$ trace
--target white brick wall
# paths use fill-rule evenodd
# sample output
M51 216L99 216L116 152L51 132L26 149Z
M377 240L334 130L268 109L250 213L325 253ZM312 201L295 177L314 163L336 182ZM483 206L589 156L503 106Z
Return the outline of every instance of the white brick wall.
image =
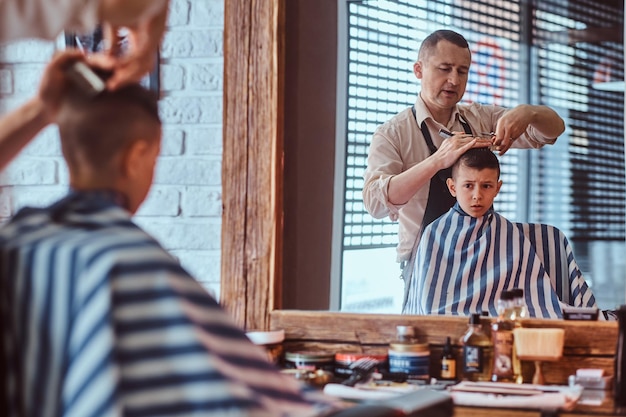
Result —
M218 296L220 280L221 196L223 45L224 0L171 0L168 28L161 50L161 114L164 124L163 142L152 191L135 217L136 222L157 238L195 276L212 292ZM25 205L46 205L67 193L68 173L61 155L57 129L51 126L43 131L5 171L0 173L0 219L4 221ZM28 40L0 45L0 115L15 107L35 93L44 65L54 52L55 43Z

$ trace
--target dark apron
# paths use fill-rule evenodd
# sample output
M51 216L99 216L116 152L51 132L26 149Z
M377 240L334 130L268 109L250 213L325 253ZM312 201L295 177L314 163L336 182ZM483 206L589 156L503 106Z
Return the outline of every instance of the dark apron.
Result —
M431 178L428 197L427 204L422 223L422 230L429 224L449 210L455 204L456 200L450 193L446 183L447 178L451 177L451 167L440 170ZM437 150L432 141L430 133L425 122L422 122L420 129L432 156ZM466 134L472 134L469 124L462 119L460 121ZM413 115L416 116L415 109L413 106Z
M456 200L449 192L446 182L447 178L451 177L451 167L439 171L431 178L428 199L422 223L422 231L426 226L445 213L455 204ZM402 307L403 313L407 302L409 289L413 271L418 239L417 235L409 260L401 262L400 267L402 272L400 278L404 280L405 286ZM431 155L437 151L425 122L422 122L420 128ZM459 119L466 134L473 134L469 125L465 120ZM412 111L417 124L415 107L413 107Z

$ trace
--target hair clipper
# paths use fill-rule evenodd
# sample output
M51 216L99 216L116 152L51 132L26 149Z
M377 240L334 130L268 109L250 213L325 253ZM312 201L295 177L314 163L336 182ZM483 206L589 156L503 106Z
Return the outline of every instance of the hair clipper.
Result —
M105 71L97 70L88 66L87 64L81 61L75 61L66 71L68 76L79 89L89 97L94 97L106 89L106 79L109 78L112 73L109 71Z

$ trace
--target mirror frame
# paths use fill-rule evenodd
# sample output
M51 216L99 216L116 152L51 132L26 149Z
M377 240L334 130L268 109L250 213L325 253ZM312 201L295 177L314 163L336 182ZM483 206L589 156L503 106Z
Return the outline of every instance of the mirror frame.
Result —
M222 216L220 301L238 324L246 329L269 329L271 312L282 307L283 281L283 205L284 193L283 174L285 31L285 0L229 0L224 2L224 81L223 104Z
M220 302L239 325L246 329L269 329L271 311L280 308L282 290L283 170L283 84L285 0L229 0L224 2L224 81L223 110L222 217Z

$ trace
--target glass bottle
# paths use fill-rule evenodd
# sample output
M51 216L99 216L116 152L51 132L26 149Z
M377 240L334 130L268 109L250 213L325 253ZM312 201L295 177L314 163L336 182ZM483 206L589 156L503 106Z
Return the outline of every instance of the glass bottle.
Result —
M492 344L489 336L485 333L481 324L481 318L480 314L472 314L470 317L467 331L464 333L459 342L462 347L461 363L462 361L461 376L462 379L472 381L489 381L491 376L492 352Z
M524 297L524 290L521 288L514 288L510 290L512 297L510 304L508 317L514 324L514 328L522 327L521 321L527 317L528 313ZM523 377L521 363L517 355L516 349L514 344L513 349L513 356L512 356L514 375L514 379L516 383L523 383Z
M443 350L441 360L440 378L443 380L456 380L456 358L452 351L451 341L450 337L447 337Z
M528 310L525 301L524 294L524 290L521 288L513 288L511 291L513 295L513 308L514 308L516 324L521 326L520 320L525 320L528 316Z
M493 355L491 381L496 382L515 382L515 378L513 362L513 335L514 323L509 319L511 312L513 295L508 291L503 291L497 302L498 319L491 325L491 332L493 347Z

